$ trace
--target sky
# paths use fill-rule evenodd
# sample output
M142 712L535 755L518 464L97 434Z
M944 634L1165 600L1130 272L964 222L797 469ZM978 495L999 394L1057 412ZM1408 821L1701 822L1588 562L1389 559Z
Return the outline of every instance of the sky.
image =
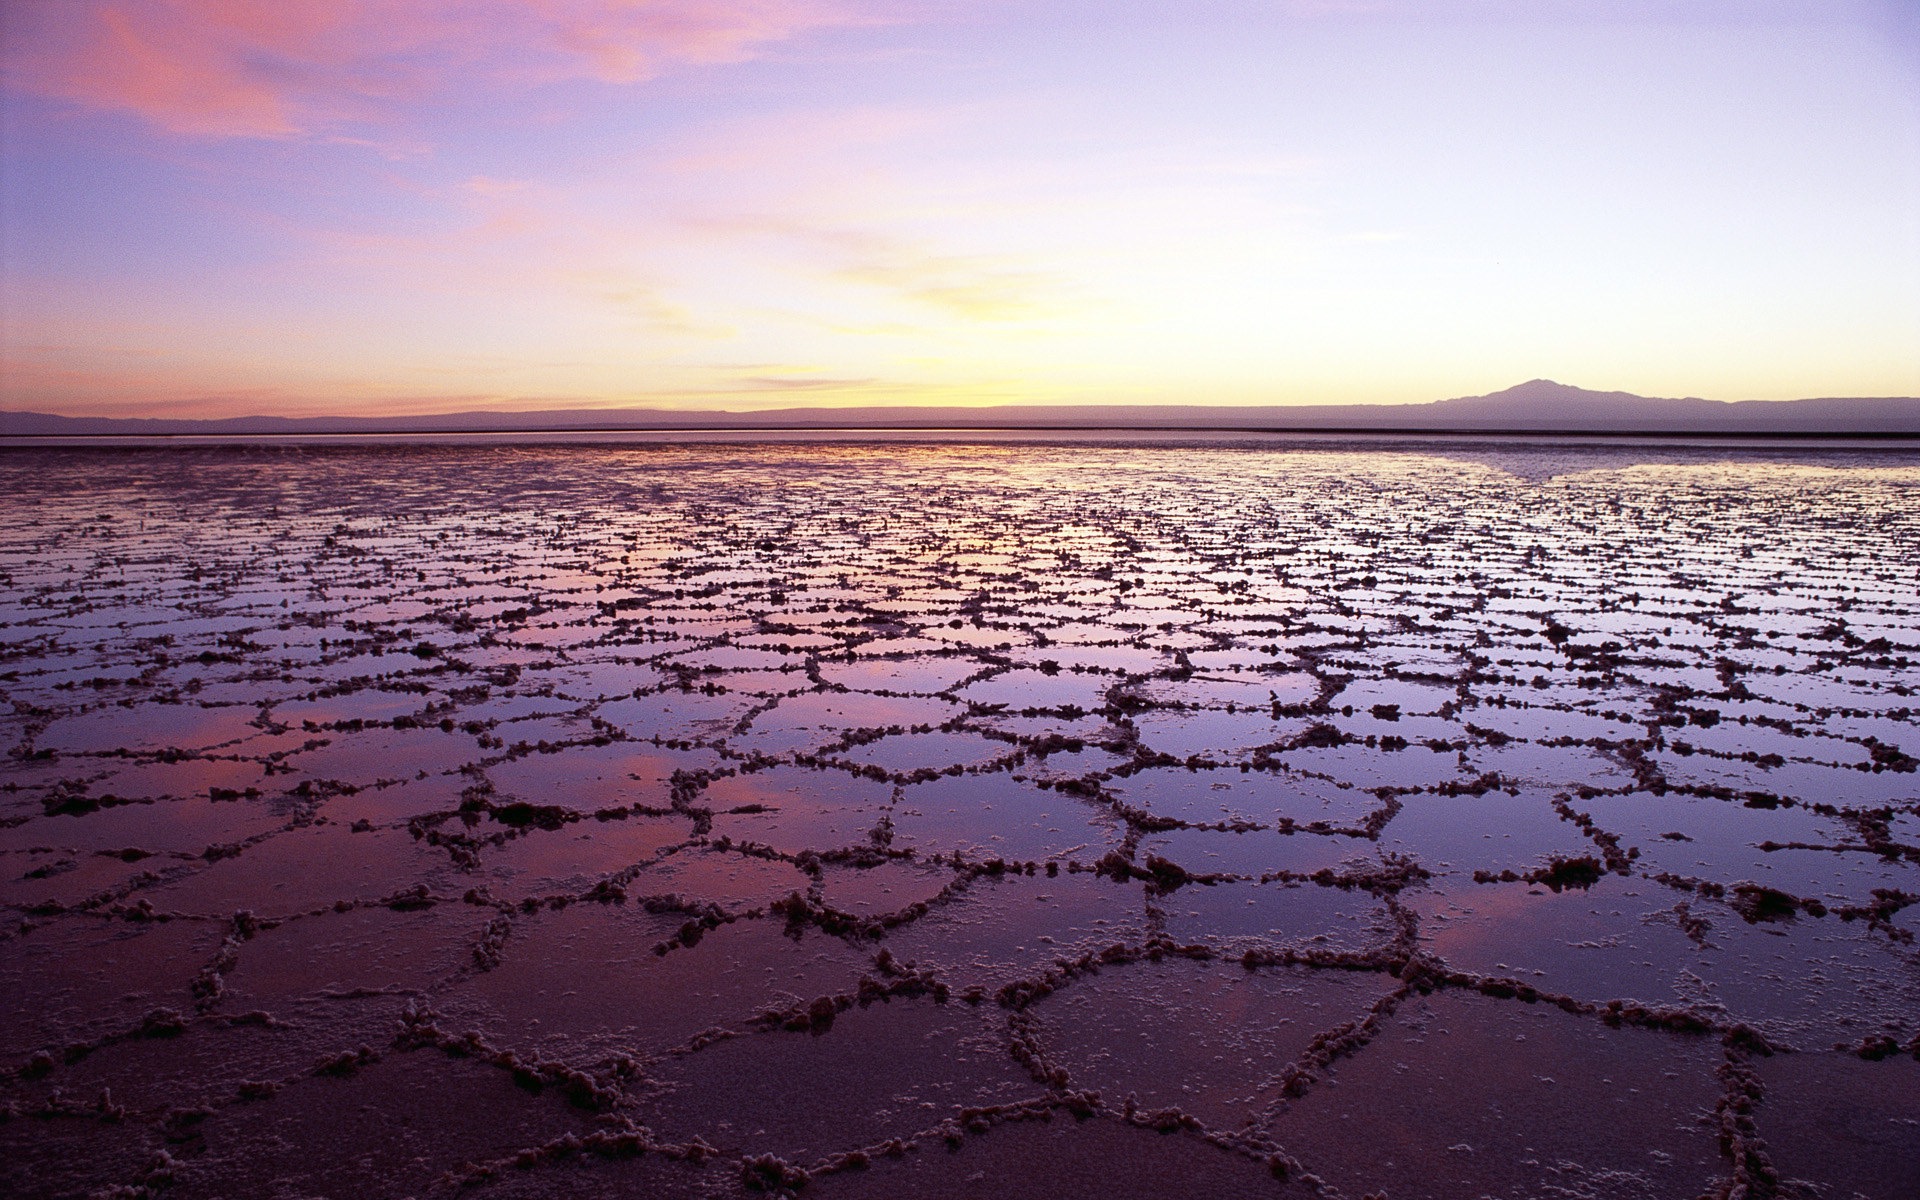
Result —
M1406 402L1484 393L1539 376L1596 389L1727 399L1920 394L1920 0L85 0L5 0L0 18L0 408L83 415L197 417L631 406L734 409L885 404Z

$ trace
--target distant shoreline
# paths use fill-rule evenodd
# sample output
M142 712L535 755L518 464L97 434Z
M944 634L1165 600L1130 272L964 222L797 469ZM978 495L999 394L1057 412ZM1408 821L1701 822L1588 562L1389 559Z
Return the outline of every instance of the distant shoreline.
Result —
M1553 445L1594 444L1765 445L1819 444L1833 449L1852 442L1863 448L1920 446L1920 431L1817 431L1415 428L1205 425L1040 424L1004 423L967 425L861 424L831 425L599 426L529 426L524 428L464 430L425 427L385 430L214 432L0 433L0 449L208 446L260 444L500 443L557 438L580 444L626 437L647 443L707 440L730 442L824 440L842 437L860 441L986 439L1000 442L1031 434L1047 440L1140 439L1161 442L1188 436L1210 440L1237 437L1376 442L1508 441Z
M404 415L243 416L218 418L78 417L30 411L0 411L0 439L96 438L107 439L250 438L276 441L300 437L536 436L602 434L703 436L810 432L858 435L925 433L1068 433L1300 436L1648 438L1829 441L1854 439L1906 441L1920 436L1920 397L1823 397L1777 401L1716 401L1697 398L1659 398L1578 388L1538 378L1496 393L1420 403L1233 406L1212 404L1012 404L981 407L892 405L775 408L756 411L645 408L480 410Z

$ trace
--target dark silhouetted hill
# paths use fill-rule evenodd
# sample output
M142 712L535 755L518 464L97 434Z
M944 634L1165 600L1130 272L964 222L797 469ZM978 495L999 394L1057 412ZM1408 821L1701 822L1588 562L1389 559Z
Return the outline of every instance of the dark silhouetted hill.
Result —
M1511 432L1515 433L1920 435L1920 397L1895 397L1723 402L1696 398L1650 398L1622 392L1599 392L1538 379L1492 394L1417 404L1363 404L1247 407L1191 405L1016 405L985 407L926 407L792 408L744 412L635 408L471 412L412 416L244 417L211 420L75 417L29 412L0 412L0 436L236 436L285 434L506 432L653 430L1047 428Z

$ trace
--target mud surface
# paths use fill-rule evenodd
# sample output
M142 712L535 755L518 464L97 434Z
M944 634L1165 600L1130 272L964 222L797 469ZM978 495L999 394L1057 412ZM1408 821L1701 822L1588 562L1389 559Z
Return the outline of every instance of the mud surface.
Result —
M252 448L7 452L0 475L0 1192L8 1196L870 1196L1911 1197L1920 1183L1920 468L1909 455L1481 451L869 445Z

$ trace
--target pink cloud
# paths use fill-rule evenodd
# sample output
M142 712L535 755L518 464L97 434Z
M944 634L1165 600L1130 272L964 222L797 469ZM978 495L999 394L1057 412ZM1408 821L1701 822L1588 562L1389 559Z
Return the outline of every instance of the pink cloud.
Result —
M526 87L572 79L633 84L679 64L713 64L748 60L769 45L818 28L862 22L847 0L9 0L3 57L6 87L98 109L129 112L168 132L207 136L280 137L327 131L390 114L395 103L456 86Z

